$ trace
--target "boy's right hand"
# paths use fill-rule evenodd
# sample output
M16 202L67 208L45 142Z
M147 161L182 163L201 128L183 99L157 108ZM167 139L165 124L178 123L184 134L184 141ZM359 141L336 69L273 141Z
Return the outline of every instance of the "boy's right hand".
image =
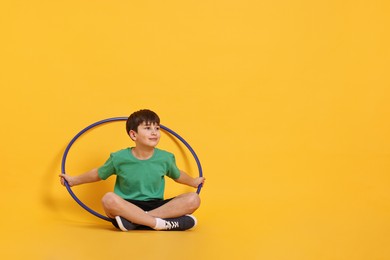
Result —
M65 179L66 181L69 185L71 187L75 185L74 179L75 178L66 174L60 174L59 177L60 177L60 181L63 186L65 186Z

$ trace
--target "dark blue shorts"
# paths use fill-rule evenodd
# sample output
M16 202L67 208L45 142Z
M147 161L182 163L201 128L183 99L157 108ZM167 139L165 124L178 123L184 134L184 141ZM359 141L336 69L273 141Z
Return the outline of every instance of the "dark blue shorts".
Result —
M161 199L145 201L133 200L125 200L137 206L145 211L150 211L152 210L160 207L168 202L174 198L170 198L170 199L161 200Z

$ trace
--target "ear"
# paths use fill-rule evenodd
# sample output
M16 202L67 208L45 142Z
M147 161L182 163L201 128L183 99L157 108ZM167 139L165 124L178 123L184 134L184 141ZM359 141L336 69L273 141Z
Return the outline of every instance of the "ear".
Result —
M129 133L130 138L134 141L136 138L137 133L133 130L130 130Z

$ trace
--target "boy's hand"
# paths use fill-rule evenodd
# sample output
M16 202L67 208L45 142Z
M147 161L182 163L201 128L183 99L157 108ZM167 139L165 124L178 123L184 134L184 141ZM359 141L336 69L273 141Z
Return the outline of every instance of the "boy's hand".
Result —
M202 185L203 186L205 181L205 177L198 177L194 179L194 187L197 188L198 188L199 185Z
M63 186L65 186L65 179L71 188L73 186L75 185L75 178L66 174L60 174L59 177L60 177L60 181Z

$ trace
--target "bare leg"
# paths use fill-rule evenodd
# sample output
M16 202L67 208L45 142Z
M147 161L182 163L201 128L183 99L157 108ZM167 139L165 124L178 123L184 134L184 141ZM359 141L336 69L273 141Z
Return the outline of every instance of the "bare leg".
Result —
M105 194L102 200L103 206L106 213L108 217L113 218L120 216L134 223L154 228L156 224L156 220L154 217L147 214L140 208L131 203L126 201L114 193L110 192Z

